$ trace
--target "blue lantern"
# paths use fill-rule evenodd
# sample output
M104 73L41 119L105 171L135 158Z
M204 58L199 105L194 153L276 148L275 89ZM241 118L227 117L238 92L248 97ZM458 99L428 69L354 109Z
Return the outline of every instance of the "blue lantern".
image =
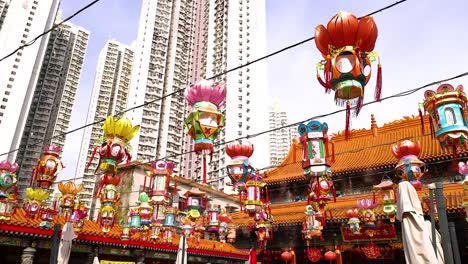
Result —
M298 130L300 137L300 141L303 146L303 159L302 164L304 176L310 180L312 177L329 176L331 171L330 169L331 162L329 152L327 130L328 132L328 127L327 123L321 123L317 121L311 121L307 124L299 124Z
M467 102L467 98L461 84L455 90L451 84L443 84L438 87L436 91L429 90L424 93L425 100L423 101L424 110L430 114L429 118L430 120L431 133L437 137L443 148L447 147L451 147L455 149L459 147L466 147L468 135L468 129L466 120L464 114L464 109Z

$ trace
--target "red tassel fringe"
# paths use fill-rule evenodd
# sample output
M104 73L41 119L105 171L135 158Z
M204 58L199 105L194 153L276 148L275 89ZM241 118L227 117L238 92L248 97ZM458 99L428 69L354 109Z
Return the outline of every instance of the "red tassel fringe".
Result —
M363 106L364 96L364 92L363 90L363 95L360 97L359 97L355 110L354 115L357 116L358 116Z
M381 100L382 86L382 67L380 63L378 65L377 77L377 81L375 91L375 99L376 101L380 101Z
M351 119L350 112L350 103L349 100L346 104L346 118L345 135L345 139L348 140L350 136L350 117Z
M327 58L326 61L324 74L325 74L326 92L327 93L329 93L331 89L331 74L332 76L331 67L331 62L330 58Z
M174 186L173 193L174 195L177 194L177 181L178 180L174 179Z
M424 122L424 117L422 113L422 111L423 110L419 109L418 108L419 114L421 125L421 132L424 136L425 133Z

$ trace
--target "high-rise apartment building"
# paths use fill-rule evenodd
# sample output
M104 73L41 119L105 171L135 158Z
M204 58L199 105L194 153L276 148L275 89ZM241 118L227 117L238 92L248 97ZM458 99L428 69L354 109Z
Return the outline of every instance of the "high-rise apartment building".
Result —
M43 146L51 144L58 146L63 147L65 140L65 136L60 136L67 132L69 128L71 113L80 79L81 72L90 34L87 30L69 23L64 23L51 32L43 62L41 66L37 83L34 93L32 102L22 137L16 161L19 165L19 181L20 191L22 194L28 184L31 173L42 151Z
M6 16L6 14L8 10L11 0L0 0L0 30L1 30L3 23L4 20Z
M11 161L16 161L17 151L21 140L33 97L37 82L50 34L48 34L35 42L35 43L16 52L11 56L0 62L0 131L2 131L2 139L0 142L0 154L4 154L1 159L7 158ZM0 58L2 58L53 26L60 0L40 1L36 0L32 1L6 1L4 0L0 2L1 9L0 20L1 25L0 34Z
M182 153L193 149L193 143L184 132L183 121L189 112L182 92L171 96L172 92L185 88L203 78L208 78L245 63L266 53L265 0L221 0L209 1L205 0L191 1L180 0L172 1L154 1L144 0L140 20L139 31L135 53L135 63L129 100L129 108L155 100L155 102L134 110L128 114L134 124L141 124L140 132L132 141L134 158L143 162L164 158L175 163L175 172L183 177L194 179L200 178L200 159L194 152L182 157ZM268 109L265 104L266 92L266 62L259 62L229 74L214 79L215 82L225 82L227 86L227 106L221 110L226 114L226 129L218 137L214 144L268 129ZM227 161L223 146L216 147L210 165L208 176L209 184L222 189L226 174L225 167ZM256 147L256 156L259 163L267 165L268 140L266 136L252 139Z
M175 163L174 173L179 174L182 170L182 155L185 137L183 123L186 116L186 104L183 92L172 94L173 92L186 87L191 80L192 46L197 2L189 0L143 0L135 52L135 61L129 98L129 107L137 106L151 101L155 102L133 110L127 114L134 124L140 124L141 128L131 143L133 150L133 156L137 161L146 162L162 158Z
M269 113L269 130L277 129L269 133L269 161L271 165L278 165L283 161L287 154L289 150L292 143L292 139L298 137L297 126L278 129L279 128L289 125L288 120L287 113L280 110L278 102L271 107L271 111Z
M202 68L200 77L209 78L249 62L267 53L266 42L266 31L265 0L215 0L213 1L204 1L203 12L203 32ZM227 89L226 105L224 111L226 118L226 125L223 132L219 136L215 143L221 143L220 147L215 147L215 152L208 171L207 181L213 186L219 189L223 189L226 176L225 166L229 160L224 151L224 143L240 137L244 137L268 129L268 108L266 104L267 92L267 82L266 61L261 61L230 73L216 77L215 81L226 83ZM249 139L255 145L255 150L251 159L255 165L260 167L268 165L268 136L264 135ZM195 173L200 174L199 170Z
M92 198L96 180L95 171L99 159L97 154L86 171L86 166L92 155L93 150L98 144L103 135L102 128L103 120L110 115L116 115L127 109L127 105L130 82L134 60L134 53L131 48L111 39L106 44L99 56L98 62L92 94L88 110L86 124L95 123L94 125L85 128L75 175L77 182L83 182L84 186L84 190L82 194L83 201L88 202L88 205L92 206Z

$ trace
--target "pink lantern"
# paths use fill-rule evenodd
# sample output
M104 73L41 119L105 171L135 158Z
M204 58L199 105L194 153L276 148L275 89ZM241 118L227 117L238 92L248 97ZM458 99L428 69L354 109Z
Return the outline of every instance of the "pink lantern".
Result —
M371 237L372 237L374 233L376 217L375 216L374 208L376 208L378 204L375 200L376 199L373 200L365 198L366 199L358 200L357 202L357 206L363 210L362 214L366 228L366 233Z

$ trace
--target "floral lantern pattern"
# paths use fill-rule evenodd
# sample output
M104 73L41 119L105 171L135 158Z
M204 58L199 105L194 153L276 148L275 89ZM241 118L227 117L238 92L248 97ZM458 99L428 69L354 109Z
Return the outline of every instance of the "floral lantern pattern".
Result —
M74 227L75 232L80 232L84 224L84 221L88 214L88 212L87 214L88 209L85 204L85 203L78 200L75 204L73 212L68 221L72 223Z
M327 123L321 123L317 121L310 121L308 124L299 124L298 131L303 149L302 162L303 174L306 179L310 181L308 200L308 205L306 208L307 219L314 218L314 221L320 221L320 226L311 222L305 223L303 231L304 238L307 242L314 237L319 237L325 224L325 213L327 204L333 195L336 199L336 193L333 182L331 180L332 172L330 167L333 161L333 152L330 156L328 134L327 136L328 127Z
M317 177L325 176L330 177L330 168L332 161L329 151L329 142L327 133L328 129L327 123L321 123L317 121L312 121L307 124L300 124L298 128L301 143L303 147L303 153L302 164L304 176L309 180L311 180Z
M26 189L26 195L27 199L26 200L23 204L25 210L28 217L36 218L39 214L40 215L43 208L45 204L45 201L49 198L50 194L50 193L42 189L34 189L30 187Z
M374 200L369 199L365 198L366 199L358 200L357 202L357 206L362 209L362 215L366 229L366 233L371 237L373 237L374 231L376 226L375 223L376 219L374 210L378 205L374 198Z
M83 184L76 185L75 183L70 181L71 182L66 182L65 184L61 182L58 183L58 188L62 195L61 196L60 201L60 205L62 212L63 215L67 217L71 216L72 213L75 207L75 201L77 194L81 192L83 189Z
M236 239L237 227L236 225L231 223L231 224L228 225L227 242L230 243L235 243Z
M346 217L350 219L348 220L347 224L348 224L350 229L353 233L354 234L360 234L360 226L359 213L358 209L349 209L346 213Z
M105 174L115 174L117 171L117 166L125 160L130 162L131 158L129 151L130 146L128 144L131 139L136 135L140 127L139 125L133 127L130 120L126 117L115 118L114 116L108 116L105 121L102 127L104 134L102 142L100 146L96 146L90 159L90 161L87 166L88 168L97 151L99 155L99 161L96 170L99 170Z
M219 216L219 228L218 232L219 236L219 239L221 243L225 243L227 240L227 235L229 234L230 224L232 222L232 218L226 214L224 213ZM234 242L235 240L235 227L234 229ZM232 239L231 241L227 241L230 243L233 243Z
M115 223L116 217L116 207L120 199L120 195L117 191L116 186L112 184L107 184L101 191L100 198L101 206L98 218L98 221L101 225L101 230L105 233L109 232Z
M149 197L145 192L141 192L139 196L139 200L140 204L137 209L140 216L141 225L144 226L149 227L149 226L151 222L151 218L153 214L153 208L149 203Z
M468 132L468 128L464 112L465 107L467 103L467 99L462 85L460 85L456 88L449 84L443 84L438 87L436 91L429 90L424 93L425 100L423 101L424 110L429 113L431 133L438 139L443 148L450 147L456 152L457 148L465 148L467 144Z
M202 154L203 163L202 167L203 173L203 183L206 184L206 154L210 154L214 151L213 144L213 140L217 137L224 125L224 116L220 111L220 107L224 106L226 95L226 88L224 84L218 84L214 87L210 81L203 80L188 88L186 95L187 102L192 106L192 110L188 117L185 119L184 123L188 130L188 134L195 142L194 151Z
M51 228L54 216L58 213L57 206L57 201L55 198L51 206L50 201L48 204L46 201L45 205L41 208L41 222L39 225L39 227L44 228Z
M187 191L184 195L186 198L185 210L188 218L192 220L192 222L194 222L199 218L200 218L205 208L206 200L207 200L206 195L206 193L199 190L200 189L192 188L191 190Z
M254 173L254 169L249 162L249 157L253 154L254 148L253 144L247 141L239 142L240 141L235 141L226 145L225 149L226 153L231 159L230 163L227 166L227 173L231 180L231 182L235 188L241 191L245 189L245 183L248 178Z
M152 240L158 240L161 236L163 229L163 223L165 219L165 214L166 206L170 203L172 195L168 190L169 188L169 184L173 170L175 164L161 160L159 160L151 163L151 169L149 173L150 178L150 182L149 184L150 188L149 192L150 196L149 202L152 206L152 216L150 217L149 230L150 235L148 236Z
M404 140L398 144L392 145L392 152L395 157L401 161L396 165L396 169L400 175L403 180L408 180L414 186L416 190L421 190L422 185L419 179L423 175L424 171L424 163L417 158L421 150L420 142L419 141L415 143L409 140Z
M335 94L335 101L340 105L346 104L346 137L349 137L350 123L350 106L356 106L356 113L359 113L364 97L364 88L369 81L371 76L371 64L379 56L373 51L378 34L378 30L373 18L368 16L358 19L353 14L341 11L337 14L328 22L327 27L320 25L315 28L315 42L317 49L321 52L324 59L317 66L317 77L321 85L324 86L327 92L333 90ZM375 92L375 100L380 100L381 95L382 83L381 65L379 63L377 75L377 84ZM323 71L324 81L319 72Z
M57 146L52 145L48 145L43 148L44 150L39 159L35 169L35 177L38 187L44 188L46 189L50 187L55 181L58 174L64 167L62 162L59 156L61 152L61 148Z
M137 209L134 208L130 210L129 218L130 218L129 224L130 232L131 233L136 233L140 231L141 223L141 218L139 214Z
M213 233L216 234L219 232L219 227L220 223L219 220L219 216L221 212L220 206L216 206L212 205L207 209L207 221L206 228L207 232Z
M171 243L173 237L176 232L176 218L178 214L178 210L176 208L172 207L167 207L165 210L165 217L163 227L164 232L163 235L163 241L166 243Z
M17 186L16 171L19 166L15 163L11 164L7 160L3 160L5 161L0 162L0 221L7 221L9 220L14 209L17 205L18 198L17 191Z
M127 162L131 160L129 141L134 137L139 130L140 126L132 126L131 121L126 117L115 118L114 116L108 116L103 124L102 129L104 134L102 142L100 146L95 147L87 167L88 168L93 160L96 152L99 154L99 160L96 169L103 173L99 186L96 190L95 197L99 196L101 204L99 215L97 219L101 226L103 232L108 233L115 223L116 217L116 207L120 199L120 195L117 191L117 187L120 182L120 177L116 175L117 171L117 166L121 163L126 160Z
M246 185L246 198L243 202L244 211L248 213L250 217L254 217L256 213L261 212L263 208L263 202L261 198L262 194L262 188L266 186L266 183L263 182L263 177L258 174L255 174L247 180Z
M156 205L165 205L169 204L171 197L171 193L168 191L170 179L174 168L174 163L164 161L162 160L150 163L152 169L150 174L151 180L150 184L151 192L151 204Z
M396 197L395 188L395 184L388 178L382 180L380 184L374 186L375 189L379 190L380 193L382 197L383 211L389 218L391 223L395 222L395 219L397 211Z
M315 237L319 237L322 238L322 232L323 228L322 221L323 215L317 214L314 210L314 209L311 205L307 205L306 208L305 214L306 216L304 224L303 222L303 227L302 234L303 232L303 237L306 241L308 246L310 245L310 241Z

